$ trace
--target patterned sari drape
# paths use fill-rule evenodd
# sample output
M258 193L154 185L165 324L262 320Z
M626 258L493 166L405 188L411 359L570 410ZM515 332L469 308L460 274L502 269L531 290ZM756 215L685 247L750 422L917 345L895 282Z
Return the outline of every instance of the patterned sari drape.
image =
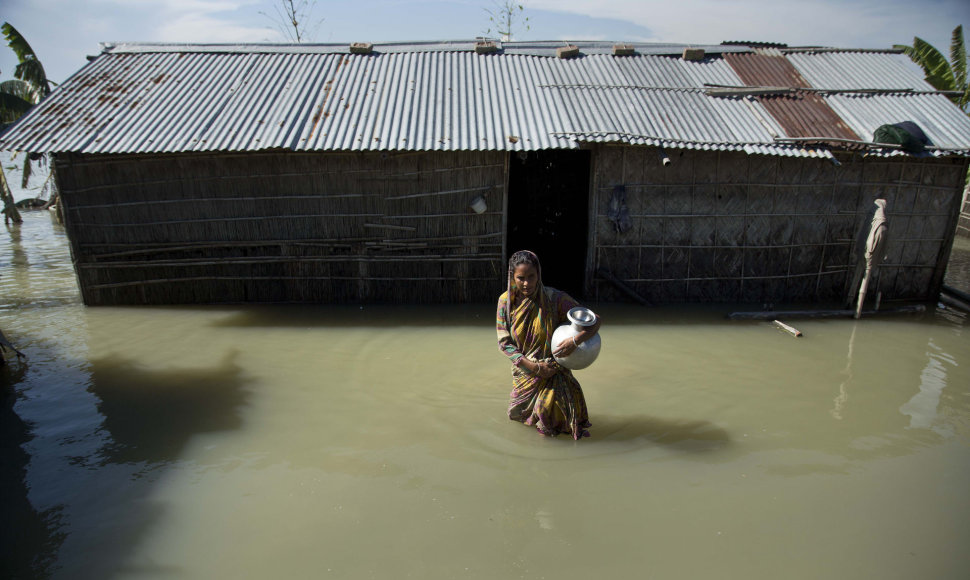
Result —
M567 322L566 313L579 304L566 293L543 287L536 294L536 300L514 294L510 305L507 291L499 298L496 324L499 346L512 362L513 387L508 412L509 419L536 426L542 434L570 433L575 440L588 435L585 430L589 425L587 407L581 387L570 371L556 364L552 355L551 337L556 328ZM558 372L551 377L544 379L529 373L519 366L519 360L524 356L533 361L541 361L553 364Z

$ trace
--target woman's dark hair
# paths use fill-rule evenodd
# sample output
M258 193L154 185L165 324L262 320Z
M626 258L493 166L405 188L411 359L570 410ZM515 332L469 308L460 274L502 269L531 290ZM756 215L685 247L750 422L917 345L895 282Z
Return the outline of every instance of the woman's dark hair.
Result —
M519 266L525 264L530 264L538 271L540 266L536 255L530 251L526 250L522 250L514 253L510 258L509 263L510 271L514 271Z

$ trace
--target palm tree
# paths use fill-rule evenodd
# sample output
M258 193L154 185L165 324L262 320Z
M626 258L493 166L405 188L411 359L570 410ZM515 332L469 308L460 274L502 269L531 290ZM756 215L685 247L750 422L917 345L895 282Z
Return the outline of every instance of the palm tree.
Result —
M20 117L51 92L51 82L47 79L44 67L25 38L10 23L4 23L1 28L9 46L16 54L19 62L14 73L15 79L0 83L0 131ZM0 194L3 198L5 221L11 220L15 223L22 223L22 219L17 209L1 166L0 168ZM24 188L31 174L31 155L25 156L22 180Z
M913 46L895 45L894 48L901 50L917 64L923 68L927 81L938 90L952 92L950 97L963 111L968 112L968 102L970 102L970 85L968 85L968 63L963 34L962 25L958 25L952 32L949 63L940 51L919 37L914 37Z

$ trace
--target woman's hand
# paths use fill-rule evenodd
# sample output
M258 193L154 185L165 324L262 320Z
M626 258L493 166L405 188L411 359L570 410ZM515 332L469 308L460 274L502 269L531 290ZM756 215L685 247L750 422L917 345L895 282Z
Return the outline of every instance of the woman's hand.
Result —
M601 319L598 315L593 325L584 328L583 330L569 338L567 338L554 347L553 354L558 357L570 356L580 345L593 337L599 330L601 323Z
M557 366L551 363L547 363L540 361L536 363L536 370L533 374L538 377L544 379L550 378L555 375L558 371Z
M558 357L568 356L574 352L578 348L578 344L575 339L575 337L570 337L559 343L554 349L553 354Z
M570 337L556 345L556 346L551 353L557 356L568 356L574 353L579 346L579 345L574 338Z
M538 371L536 374L541 378L546 379L551 377L557 372L550 364L539 362L538 365Z

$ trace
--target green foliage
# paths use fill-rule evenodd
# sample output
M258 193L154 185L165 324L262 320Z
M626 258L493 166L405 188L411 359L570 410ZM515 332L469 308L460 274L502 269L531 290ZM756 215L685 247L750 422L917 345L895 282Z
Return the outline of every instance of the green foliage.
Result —
M25 38L11 25L5 22L1 28L9 46L17 56L19 63L16 67L14 77L30 84L35 96L32 102L37 103L51 92L50 83L47 78L43 66Z
M51 84L40 61L24 37L11 25L5 22L0 28L10 48L17 56L19 62L14 73L15 79L0 82L0 131L5 130L7 125L24 115L31 107L39 102L51 92ZM0 175L3 179L1 196L4 207L5 220L10 219L17 223L22 221L14 203L5 178L0 168ZM32 172L31 155L25 155L21 184L25 189Z
M951 40L950 59L954 75L956 86L965 86L967 83L967 54L965 48L962 25L955 28L952 34Z
M33 92L29 84L23 81L14 79L0 83L0 122L4 127L8 124L13 122L29 110L33 105Z
M950 56L950 61L937 49L919 37L915 37L912 46L900 45L895 45L895 48L901 50L923 69L928 83L938 90L943 91L952 91L960 93L949 97L966 112L970 98L970 85L968 85L968 66L962 24L954 29L951 37Z

